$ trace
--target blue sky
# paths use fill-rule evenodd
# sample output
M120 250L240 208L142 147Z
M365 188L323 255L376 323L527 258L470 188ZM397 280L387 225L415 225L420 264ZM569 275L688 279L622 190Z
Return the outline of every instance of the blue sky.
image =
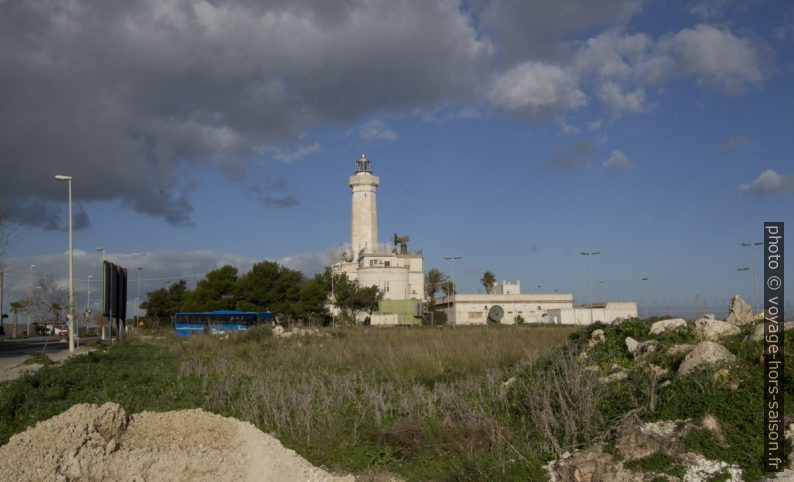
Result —
M346 182L360 153L366 153L381 181L378 196L380 238L383 243L395 232L411 235L411 248L424 250L427 266L452 272L443 256L463 255L455 271L461 291L477 291L482 273L491 269L499 279L521 280L524 289L563 290L587 302L587 261L579 251L601 250L593 262L595 299L651 299L659 309L693 303L696 295L721 308L735 292L752 301L752 274L735 270L752 264L751 252L739 243L762 239L763 221L791 221L794 202L794 58L794 10L786 1L598 2L441 1L432 3L372 2L277 2L256 6L240 1L210 3L177 0L166 2L140 1L112 10L84 0L73 10L6 5L0 30L0 57L11 67L0 73L0 100L11 106L0 115L1 200L10 212L13 235L6 251L6 300L21 296L29 283L29 268L62 281L66 278L65 186L51 179L53 173L72 174L80 228L75 233L78 281L99 273L95 246L104 246L115 260L131 268L142 266L142 293L184 276L190 280L228 261L245 271L257 260L272 259L311 273L322 268L328 251L349 240L350 196ZM37 43L27 35L41 30Z

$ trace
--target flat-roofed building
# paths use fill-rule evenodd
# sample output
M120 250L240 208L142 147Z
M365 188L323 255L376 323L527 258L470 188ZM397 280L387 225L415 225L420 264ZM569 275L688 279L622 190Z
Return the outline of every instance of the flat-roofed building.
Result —
M457 294L436 299L436 309L442 311L446 314L448 323L455 325L464 325L485 324L489 322L508 324L514 324L518 322L537 323L544 322L543 317L549 310L569 308L573 306L573 295L569 293L528 293L524 294L520 292L520 282L511 283L504 281L500 284L495 286L492 293L480 294Z

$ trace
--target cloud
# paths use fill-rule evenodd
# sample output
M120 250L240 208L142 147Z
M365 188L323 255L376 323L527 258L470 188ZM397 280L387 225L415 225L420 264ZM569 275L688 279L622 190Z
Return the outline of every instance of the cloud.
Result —
M325 268L331 264L332 250L312 253L303 253L292 256L284 257L278 260L279 263L291 269L299 270L307 276L313 276L314 274L322 272Z
M739 148L749 146L751 142L749 138L743 135L737 134L730 136L726 137L719 145L719 151L722 153L728 152Z
M309 144L297 145L290 149L280 148L272 150L271 158L286 163L293 163L320 150L320 144L316 142L315 143Z
M299 201L296 196L290 193L293 189L286 180L267 175L259 179L258 183L247 187L246 192L252 199L266 206L281 209L299 205Z
M739 191L761 196L794 192L794 175L783 175L779 174L773 170L765 170L760 174L756 180L749 184L742 184L737 187Z
M669 55L676 59L676 67L679 74L695 77L700 81L714 86L728 93L738 93L762 83L765 77L761 49L747 38L741 38L726 30L721 30L708 24L701 24L691 29L684 29L673 35L663 37L655 48L656 52Z
M561 111L580 108L587 103L587 96L578 88L575 76L559 66L535 62L525 62L496 77L489 92L489 98L494 105L506 111L528 116L546 116L555 114Z
M609 169L616 170L629 170L634 167L633 163L626 154L619 150L613 150L609 158L603 163L604 167Z
M600 87L598 93L601 100L615 112L627 112L634 113L643 111L645 108L645 89L639 88L629 92L623 91L619 85L613 82L607 82Z
M385 123L381 120L375 119L371 119L360 126L358 132L359 136L364 140L377 141L395 141L399 139L399 137L396 132L387 127Z
M565 148L559 150L549 162L546 167L553 170L560 170L564 171L576 169L585 165L593 151L592 144L585 140L581 140Z
M588 0L571 0L564 2L556 0L536 0L529 2L522 0L495 0L485 2L481 12L475 12L481 28L493 41L498 59L510 63L529 57L537 60L550 61L559 61L567 56L566 42L560 42L561 39L574 38L616 23L623 24L641 10L642 2L634 0L606 0L595 2Z
M615 114L641 112L648 109L647 87L658 86L675 78L694 78L698 82L731 94L735 94L759 85L765 80L766 74L764 45L747 38L740 37L727 30L704 24L695 27L664 35L655 40L643 33L626 34L617 29L610 29L582 42L571 60L570 71L582 90L593 89L604 104Z
M491 44L476 32L467 14L452 0L433 2L321 2L314 0L259 2L236 0L209 2L194 0L134 0L110 5L100 0L61 3L33 0L0 3L0 132L0 165L5 183L0 199L15 207L28 203L31 196L41 205L62 201L62 189L50 177L57 172L74 176L75 195L83 202L116 200L121 206L179 225L191 224L191 175L198 166L208 166L238 181L246 179L246 168L273 147L298 140L309 127L324 124L345 124L376 112L403 112L448 103L461 103L473 97ZM46 208L16 218L41 227L58 225ZM289 163L310 152L312 142L300 149L275 155Z
M15 213L13 221L55 230L63 225L63 189L50 177L57 172L73 176L75 198L86 207L81 222L87 224L92 201L109 201L175 225L190 225L196 170L207 167L243 184L264 157L291 163L317 152L319 144L301 137L315 126L345 126L378 116L423 115L428 119L468 118L492 107L517 116L559 122L565 113L582 109L593 96L614 113L642 112L651 100L651 88L675 78L689 78L731 94L761 85L767 75L764 43L732 33L728 28L703 24L655 38L643 33L627 33L629 20L642 8L642 1L487 0L471 2L443 0L432 2L280 0L259 3L248 0L133 0L110 4L100 0L61 2L33 0L0 3L0 165L5 182L0 197ZM375 119L361 126L361 135L373 140L394 140L398 135Z

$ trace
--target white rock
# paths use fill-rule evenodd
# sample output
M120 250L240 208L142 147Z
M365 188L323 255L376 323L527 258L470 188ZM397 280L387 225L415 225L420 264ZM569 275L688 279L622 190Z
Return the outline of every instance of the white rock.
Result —
M689 344L677 344L672 346L668 349L666 353L670 356L676 356L682 354L687 354L693 349L695 345Z
M765 330L764 323L760 322L755 325L751 333L747 338L749 340L756 341L760 341L764 339Z
M728 323L741 324L751 323L753 320L752 308L737 294L731 299L729 316L725 319Z
M639 346L639 342L631 337L628 337L625 339L625 343L630 354L633 356Z
M674 330L686 326L686 320L679 318L673 319L661 320L652 324L650 330L650 334L657 335L665 332Z
M712 461L707 459L701 455L697 455L692 464L688 467L683 479L686 482L701 482L721 473L727 470L729 477L728 482L738 482L742 481L743 470L735 465L730 465L725 462L719 461Z
M711 341L704 341L695 346L684 359L679 368L678 373L683 375L690 373L698 369L731 364L736 361L736 356L729 352L726 348L719 344Z
M706 340L715 341L722 337L736 334L740 332L740 329L735 325L722 321L702 318L695 321L695 334L699 340Z
M628 375L626 371L620 371L613 373L604 377L600 377L598 381L601 383L606 384L626 379Z

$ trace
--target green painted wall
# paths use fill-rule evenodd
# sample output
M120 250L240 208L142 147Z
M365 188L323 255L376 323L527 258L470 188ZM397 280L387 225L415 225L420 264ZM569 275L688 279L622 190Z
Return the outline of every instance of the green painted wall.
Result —
M399 324L405 324L409 325L416 324L421 324L421 318L414 316L414 307L418 300L382 300L379 304L378 312L385 314L398 314Z

